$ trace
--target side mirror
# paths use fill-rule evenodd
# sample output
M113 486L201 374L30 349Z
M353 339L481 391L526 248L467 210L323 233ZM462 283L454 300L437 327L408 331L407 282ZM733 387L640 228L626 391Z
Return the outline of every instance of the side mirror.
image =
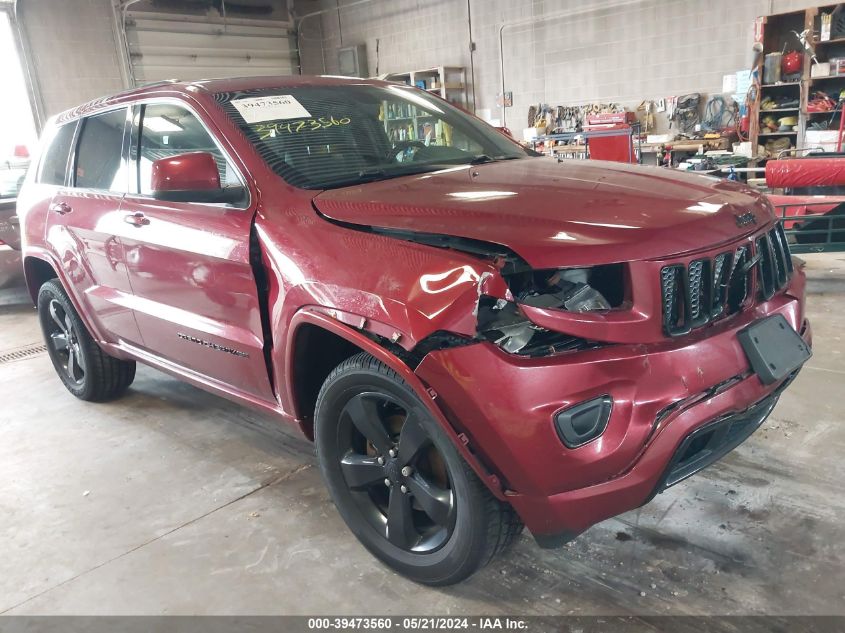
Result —
M175 156L158 159L153 162L151 173L151 187L153 197L158 200L177 202L220 203L233 203L243 200L245 193L244 187L221 187L218 167L212 155L206 152L192 152Z

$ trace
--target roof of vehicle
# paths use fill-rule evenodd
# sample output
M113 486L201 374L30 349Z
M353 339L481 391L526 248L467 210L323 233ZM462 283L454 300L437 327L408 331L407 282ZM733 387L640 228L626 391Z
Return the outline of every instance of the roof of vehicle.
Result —
M366 85L383 86L389 83L380 80L326 75L322 76L296 75L287 76L273 75L269 76L243 77L186 81L174 80L162 81L140 86L110 95L98 98L61 113L56 118L58 123L66 122L112 105L157 95L180 93L190 94L200 91L212 94L216 93L235 92L268 88L285 88L290 87Z

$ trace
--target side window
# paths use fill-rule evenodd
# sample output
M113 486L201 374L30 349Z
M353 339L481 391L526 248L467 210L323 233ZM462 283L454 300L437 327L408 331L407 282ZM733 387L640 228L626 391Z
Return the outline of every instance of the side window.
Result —
M67 165L75 131L77 126L75 122L57 127L41 160L37 177L37 182L54 185L65 185Z
M141 123L140 144L138 159L139 187L141 194L151 195L151 177L152 165L155 160L192 152L207 152L214 157L220 176L221 186L240 186L241 183L234 168L230 165L212 138L195 115L183 107L175 104L149 104L144 107Z
M83 121L81 133L77 146L75 178L75 186L79 188L89 188L119 192L125 192L127 183L127 164L123 157L123 146L125 133L126 109L122 108L99 115L88 117Z

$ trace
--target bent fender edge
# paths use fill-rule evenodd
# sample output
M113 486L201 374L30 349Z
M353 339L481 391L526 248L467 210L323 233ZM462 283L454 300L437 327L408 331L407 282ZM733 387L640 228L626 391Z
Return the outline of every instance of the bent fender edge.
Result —
M450 439L458 451L495 497L500 500L506 500L500 479L488 470L461 439L436 403L438 396L433 390L429 389L415 373L398 358L356 330L329 317L312 307L299 310L293 317L288 328L285 355L285 386L287 401L291 404L297 423L303 428L303 424L295 399L293 378L294 344L297 330L301 325L310 324L323 328L345 339L384 363L397 373L412 389Z

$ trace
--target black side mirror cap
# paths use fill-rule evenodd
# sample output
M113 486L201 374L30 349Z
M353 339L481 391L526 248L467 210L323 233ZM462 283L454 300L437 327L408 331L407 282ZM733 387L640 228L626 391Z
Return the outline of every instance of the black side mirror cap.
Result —
M234 204L245 201L246 197L246 189L242 186L231 186L226 188L203 190L170 190L154 191L152 195L154 199L163 201L176 202L210 203L225 204Z

